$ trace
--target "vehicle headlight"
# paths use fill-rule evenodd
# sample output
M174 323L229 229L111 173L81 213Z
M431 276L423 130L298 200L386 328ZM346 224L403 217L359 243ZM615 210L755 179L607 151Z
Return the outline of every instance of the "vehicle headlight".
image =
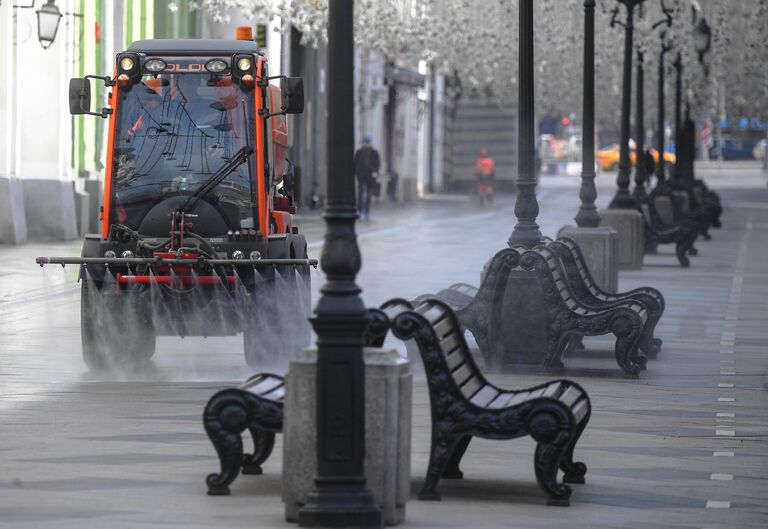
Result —
M126 250L122 252L122 258L132 258L136 255L130 250Z
M104 254L104 257L110 259L117 257L115 251L111 250L107 250Z
M157 73L163 71L167 66L166 62L161 59L154 58L147 60L144 64L144 68L149 71ZM127 59L123 59L124 62Z
M237 64L238 68L242 71L246 71L250 70L252 66L252 62L250 58L243 57L238 60Z
M218 59L210 59L205 65L206 70L212 73L219 73L223 72L228 68L227 64L224 60ZM248 59L240 59L243 61Z
M240 260L244 259L245 255L243 251L239 250L236 250L232 252L232 258L236 260Z
M129 57L123 57L120 61L119 65L122 70L129 71L133 70L133 69L135 65L133 58Z
M261 259L261 255L259 251L255 250L251 252L249 256L251 260L257 260Z

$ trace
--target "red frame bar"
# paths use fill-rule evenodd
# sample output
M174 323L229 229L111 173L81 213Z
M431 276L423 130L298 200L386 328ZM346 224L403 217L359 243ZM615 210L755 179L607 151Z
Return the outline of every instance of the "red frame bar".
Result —
M175 277L163 275L156 276L144 275L126 275L117 273L117 284L148 284L153 283L171 285L176 281L182 284L201 284L212 285L219 284L222 279L218 276L213 276L207 275L203 276L179 275ZM227 275L226 277L228 284L235 284L237 279L236 276Z

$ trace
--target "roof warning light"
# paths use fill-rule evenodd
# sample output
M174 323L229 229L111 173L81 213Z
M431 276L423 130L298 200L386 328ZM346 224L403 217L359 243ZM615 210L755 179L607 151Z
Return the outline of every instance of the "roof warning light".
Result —
M236 28L236 32L235 36L236 40L253 40L253 29L249 26L239 26Z

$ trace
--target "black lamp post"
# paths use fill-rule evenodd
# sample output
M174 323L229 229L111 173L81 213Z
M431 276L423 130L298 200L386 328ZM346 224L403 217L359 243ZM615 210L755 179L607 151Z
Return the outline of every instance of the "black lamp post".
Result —
M682 105L682 73L683 67L681 53L678 51L676 58L673 64L676 72L675 101L675 110L674 114L675 124L675 149L676 159L673 174L674 180L678 180L681 176L682 166L681 159L684 155L684 149L682 143L681 117Z
M536 221L539 212L539 208L536 196L534 100L534 65L533 0L519 0L519 90L518 119L519 125L518 148L518 171L517 186L518 192L515 204L515 214L518 221L508 240L510 246L519 245L534 247L543 240Z
M598 227L601 220L594 203L597 195L594 181L595 175L594 120L595 119L594 106L594 18L595 0L584 0L584 7L584 74L583 85L582 168L582 179L579 196L582 203L574 220L578 227Z
M712 34L711 29L705 18L701 17L694 30L694 40L699 62L703 65L705 76L709 77L709 67L703 57L710 51Z
M631 209L636 207L636 203L629 191L631 166L629 151L630 126L632 46L634 9L645 0L617 0L627 8L626 22L622 23L616 19L618 12L618 7L614 10L611 25L619 24L624 26L625 30L624 58L623 69L623 85L621 115L620 150L619 170L617 180L618 189L608 207L615 209Z
M48 0L40 9L36 11L38 22L38 38L44 50L51 46L55 39L62 15L58 8L55 4L55 0Z
M329 5L327 94L328 167L327 202L324 216L327 228L321 259L322 268L327 277L327 283L323 286L312 323L317 335L317 468L316 487L299 513L299 526L304 527L336 527L381 528L382 515L366 485L364 470L365 432L365 398L363 352L363 334L370 321L355 280L362 263L354 228L357 217L353 169L354 136L353 41L353 0L330 0Z
M637 85L636 108L636 158L635 181L635 187L633 191L633 197L639 201L646 197L645 185L647 178L647 168L645 155L644 134L644 52L638 49L637 56Z
M666 40L666 32L661 32L661 47L659 59L658 86L658 128L657 149L659 154L656 169L657 185L665 183L665 161L664 157L665 147L665 99L664 95L665 89L665 71L664 58L666 53L670 51L672 47Z
M690 117L689 103L686 103L686 116L684 121L682 117L682 74L683 68L681 54L679 51L674 64L676 70L675 117L676 164L674 174L675 180L680 181L684 179L693 179L693 165L695 154L695 138L694 125ZM705 75L709 76L709 70L704 57L711 47L711 30L705 19L701 17L694 29L694 45L700 62L704 69Z

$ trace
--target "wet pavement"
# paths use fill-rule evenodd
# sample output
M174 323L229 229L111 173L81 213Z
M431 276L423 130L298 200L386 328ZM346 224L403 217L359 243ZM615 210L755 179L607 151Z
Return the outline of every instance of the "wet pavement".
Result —
M565 359L565 368L548 373L529 368L490 377L503 386L526 387L555 376L572 378L584 386L593 400L593 415L576 455L588 465L587 484L575 485L570 508L547 507L532 472L532 441L473 441L463 463L465 480L441 482L442 503L409 502L405 527L480 527L765 528L768 524L768 194L765 176L751 167L721 170L712 164L698 173L720 192L724 202L723 229L712 231L713 241L700 241L690 269L680 269L670 246L647 258L643 270L620 274L620 290L650 284L666 296L667 310L656 332L665 342L658 360L650 362L639 380L625 380L614 361L609 340L587 340L587 351ZM233 484L231 497L207 497L204 476L217 469L218 460L202 429L201 412L209 396L219 388L241 382L250 372L242 360L242 338L158 338L158 350L148 371L114 375L88 374L80 358L79 301L75 267L36 267L32 261L38 254L79 255L80 242L0 248L0 527L38 528L175 527L285 527L280 493L281 439L262 476L242 476ZM511 197L500 197L492 207L482 209L468 197L438 196L408 206L383 204L373 211L372 221L357 224L364 265L358 278L367 305L374 306L394 296L410 298L461 281L477 284L482 266L505 243L514 224ZM539 192L542 233L552 236L576 214L578 178L543 176ZM429 448L429 408L423 377L417 372L414 400L412 480L414 491L422 484ZM318 213L304 213L296 220L308 237L310 256L319 256L324 228ZM613 175L601 174L599 204L610 201ZM312 277L315 300L323 277L316 271Z

